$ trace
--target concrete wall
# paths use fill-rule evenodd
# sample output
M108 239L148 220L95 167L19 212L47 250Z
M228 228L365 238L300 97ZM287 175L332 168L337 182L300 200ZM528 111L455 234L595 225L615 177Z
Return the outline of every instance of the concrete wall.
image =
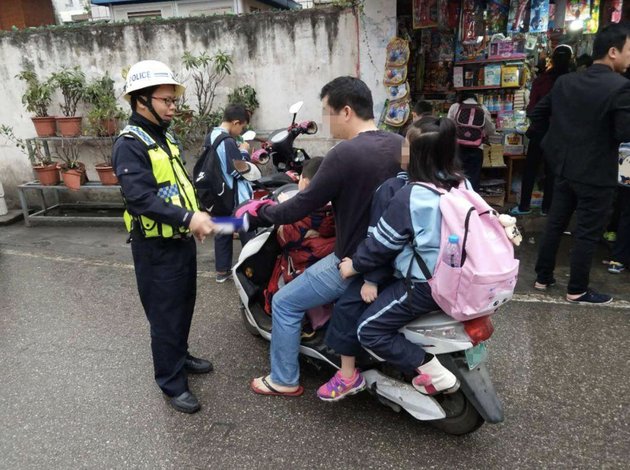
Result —
M358 75L369 85L373 93L375 118L378 119L385 103L386 97L386 90L383 82L386 59L386 47L388 42L396 36L397 26L397 13L395 1L379 0L370 0L364 2L363 14L356 17L359 25L359 31L360 71Z
M358 22L355 10L331 8L282 13L274 12L243 16L177 19L159 22L118 23L106 25L9 33L0 37L0 95L4 97L4 113L0 113L0 124L13 125L19 137L32 137L35 133L29 116L20 102L25 86L13 77L27 64L32 64L41 77L46 77L63 65L80 65L89 79L109 71L122 93L121 69L140 60L152 58L164 61L177 71L184 51L216 53L219 49L230 54L235 64L234 73L220 86L217 106L224 105L230 89L245 84L253 86L257 91L261 105L252 122L254 128L263 132L289 125L288 106L301 99L305 102L298 119L312 119L321 123L321 105L318 94L324 84L337 76L360 74L374 91L376 105L384 101L385 91L380 82L382 71L359 57L369 53L362 43L370 43L370 53L376 64L384 64L384 49L390 38L388 29L379 24L391 13L391 9L367 9L366 30L357 35ZM16 185L34 179L26 156L0 139L0 176L12 206L16 206ZM302 137L298 143L313 155L323 155L332 145L330 137L321 130L315 137ZM93 167L99 157L85 150L89 177L97 179ZM59 114L60 96L56 96L50 114ZM389 0L373 0L387 5Z

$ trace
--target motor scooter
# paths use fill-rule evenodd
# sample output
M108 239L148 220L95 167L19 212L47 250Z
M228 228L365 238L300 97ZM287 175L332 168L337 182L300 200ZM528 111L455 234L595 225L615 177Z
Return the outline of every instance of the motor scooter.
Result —
M304 104L302 100L289 107L289 113L293 115L292 124L287 128L277 129L271 133L266 141L262 142L261 148L253 153L251 159L253 163L264 165L271 161L276 172L268 176L263 176L255 180L251 179L255 198L260 199L267 196L276 189L287 184L297 183L304 163L310 158L305 149L294 147L294 142L302 134L311 135L318 131L318 126L314 121L296 122L297 115ZM247 139L243 135L244 140L254 140L250 135Z
M427 396L418 392L411 384L414 375L402 373L366 350L364 356L357 358L357 366L361 369L370 393L381 403L398 412L404 410L418 420L427 421L435 427L449 434L460 435L473 432L485 423L500 423L503 419L502 406L492 383L486 364L488 356L484 341L490 338L493 332L492 320L487 316L460 323L439 310L421 317L399 330L411 341L419 345L428 352L437 356L441 364L450 370L460 381L460 387L456 392ZM244 325L250 333L271 341L272 318L264 309L264 292L269 282L275 262L281 251L274 228L262 230L244 246L233 270L233 277L240 300ZM319 367L326 365L340 369L340 357L323 343L324 332L320 329L314 337L301 340L300 354ZM271 196L275 201L281 193L297 192L297 185L287 184L275 191Z

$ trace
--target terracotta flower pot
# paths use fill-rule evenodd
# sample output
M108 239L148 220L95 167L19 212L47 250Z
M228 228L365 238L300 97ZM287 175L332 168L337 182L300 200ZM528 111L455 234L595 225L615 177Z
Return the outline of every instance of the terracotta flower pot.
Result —
M96 167L97 172L102 184L105 186L114 185L118 185L118 180L113 170L112 166L107 165L103 163L101 164L97 164Z
M100 135L102 137L106 137L115 135L117 130L117 123L116 119L108 119L110 120L106 120L102 121L100 126L98 127L103 130L102 131Z
M56 118L53 116L48 116L46 117L33 117L31 118L36 130L38 137L48 137L56 135Z
M79 166L79 169L66 169L66 163L59 165L64 184L71 190L78 191L81 185L85 183L87 179L85 164L78 162Z
M41 184L45 186L50 186L58 184L60 182L60 178L59 169L57 164L53 164L45 166L32 166L37 175L37 177Z
M62 136L76 136L81 135L81 131L82 117L57 117L57 123L59 131Z

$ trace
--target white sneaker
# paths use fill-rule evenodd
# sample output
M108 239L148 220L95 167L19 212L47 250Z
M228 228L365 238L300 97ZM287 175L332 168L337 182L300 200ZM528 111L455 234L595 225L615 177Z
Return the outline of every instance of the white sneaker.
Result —
M440 393L452 393L458 390L460 384L456 376L443 366L440 363L435 355L430 361L417 368L419 375L414 378L412 384L416 390L425 395L434 395Z

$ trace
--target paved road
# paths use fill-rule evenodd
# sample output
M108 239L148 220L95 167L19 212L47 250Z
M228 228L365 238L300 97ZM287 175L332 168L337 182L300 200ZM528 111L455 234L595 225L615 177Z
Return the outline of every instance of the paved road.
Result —
M190 417L170 410L152 379L148 327L137 295L129 249L120 230L111 228L61 228L12 226L0 231L0 468L14 469L125 468L211 468L215 469L354 468L518 469L523 468L627 468L630 451L629 302L596 309L563 304L560 290L548 296L532 295L528 287L535 245L521 249L524 264L518 298L494 317L495 333L489 343L490 371L505 408L505 423L485 426L471 436L453 437L374 403L366 393L336 404L324 404L315 397L315 388L328 378L306 368L303 372L306 395L296 399L255 396L249 389L250 379L268 370L268 344L248 334L241 324L233 284L216 285L211 272L211 247L203 247L200 256L199 296L190 341L191 352L215 360L216 373L191 378L191 385L202 401L205 409ZM630 301L627 275L614 278L596 266L595 283Z

